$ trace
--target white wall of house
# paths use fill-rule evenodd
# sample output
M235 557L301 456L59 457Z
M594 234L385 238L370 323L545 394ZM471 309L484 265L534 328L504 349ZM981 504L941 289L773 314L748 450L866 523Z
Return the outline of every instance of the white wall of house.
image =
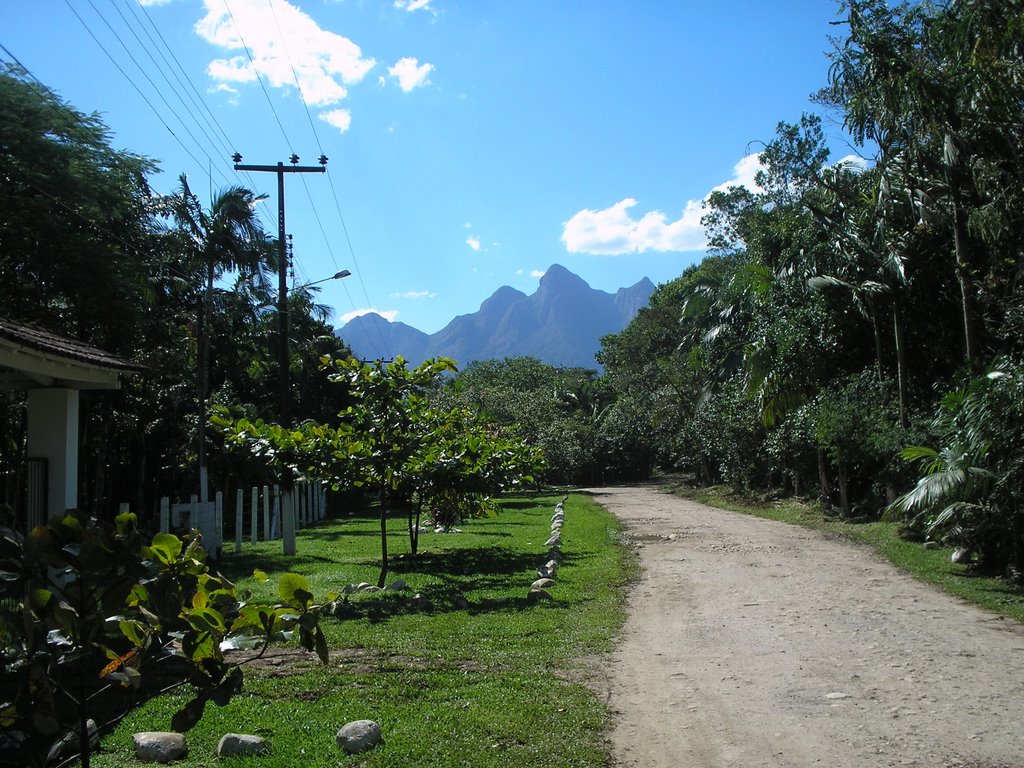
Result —
M47 516L52 516L78 506L79 391L75 389L54 388L28 390L28 410L27 453L30 458L46 458L48 463Z

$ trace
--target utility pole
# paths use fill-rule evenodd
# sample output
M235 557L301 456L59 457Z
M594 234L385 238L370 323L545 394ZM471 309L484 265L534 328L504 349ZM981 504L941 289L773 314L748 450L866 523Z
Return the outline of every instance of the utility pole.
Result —
M286 245L284 189L284 173L325 173L328 158L324 155L319 156L319 166L298 166L299 158L294 152L289 159L291 166L285 166L281 161L274 165L241 165L242 156L237 152L232 156L235 171L251 171L277 173L278 186L278 241L279 263L278 310L280 385L280 398L281 422L283 426L290 426L291 418L290 387L290 359L288 339L289 329L287 296L288 256Z

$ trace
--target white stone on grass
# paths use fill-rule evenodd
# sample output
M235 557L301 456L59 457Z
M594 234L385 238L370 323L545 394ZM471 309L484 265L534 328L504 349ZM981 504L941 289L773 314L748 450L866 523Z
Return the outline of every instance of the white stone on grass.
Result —
M967 548L962 547L955 550L951 555L951 562L957 564L969 564L973 559L973 552Z
M531 588L544 589L555 585L555 583L552 579L548 578L539 578L531 584Z
M382 741L380 726L377 722L370 720L359 720L348 723L337 732L336 739L338 747L349 754L353 754L371 749Z
M386 587L386 591L397 591L404 590L408 588L407 582L403 578L397 579L391 584Z
M218 742L217 753L220 757L243 756L255 756L269 753L269 745L262 737L254 735L229 733L224 735Z
M552 595L546 590L542 588L531 588L527 596L527 602L536 602L540 600L553 600Z
M136 758L143 762L151 762L166 763L184 758L187 752L187 748L184 735L179 733L167 732L142 732L132 735Z

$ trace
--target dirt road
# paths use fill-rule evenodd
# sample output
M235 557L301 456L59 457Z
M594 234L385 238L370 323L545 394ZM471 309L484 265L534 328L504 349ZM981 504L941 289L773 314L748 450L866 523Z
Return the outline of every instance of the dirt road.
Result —
M958 601L897 571L866 548L800 528L715 509L668 495L653 487L590 489L595 499L625 522L628 537L638 546L643 575L629 598L629 615L618 650L607 660L607 698L616 715L612 738L619 768L806 766L873 768L883 766L1018 768L1024 765L1024 627Z

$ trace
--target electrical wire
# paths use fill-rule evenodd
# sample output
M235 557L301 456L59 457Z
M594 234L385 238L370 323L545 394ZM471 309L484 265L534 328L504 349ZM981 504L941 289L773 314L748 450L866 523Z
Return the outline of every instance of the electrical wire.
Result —
M65 0L65 3L82 25L86 31L120 73L138 93L160 122L198 167L202 167L202 163L169 125L146 94L121 66L99 39L87 23L77 11L69 0ZM222 176L226 182L227 178Z
M140 49L144 51L171 91L176 97L184 110L185 114L191 114L189 107L185 100L173 84L165 71L156 60L150 47L146 46L136 31L131 25L128 20L118 7L114 5L114 10L117 12L125 26L131 33L138 44ZM212 146L216 143L201 123L195 121L197 126L202 133L208 143ZM137 65L151 85L155 85L152 80L145 72L140 63L135 59ZM161 97L166 105L173 113L174 110L161 93ZM122 40L118 37L126 51L130 55L127 47ZM114 30L105 19L103 19L113 34ZM90 5L96 10L95 5L89 0ZM194 136L189 131L189 135L195 140Z
M244 50L249 60L256 78L260 85L269 106L288 147L293 146L267 90L248 45L245 41L240 28L227 0L224 0L224 7L227 9Z
M326 155L306 100L277 15L273 0L267 0L276 25L281 44L287 58L299 96L302 103L321 158ZM328 170L327 175L335 205L348 244L353 270L360 284L367 307L373 306L368 294L342 213L332 176ZM303 177L303 184L333 263L337 269L338 263L305 179ZM386 356L387 344L379 327L374 325L381 343L380 358ZM349 295L353 311L357 308ZM345 289L348 296L347 285Z
M149 57L184 107L195 118L197 114L216 137L217 141L200 125L206 138L212 145L220 142L219 150L228 158L233 150L229 143L225 143L226 135L221 128L219 135L215 121L211 122L201 108L201 99L198 103L193 97L159 45L140 18L135 9L137 3L132 3L127 0L120 0L132 16L136 25L149 40L149 47L144 43L121 10L114 6L122 20ZM154 49L163 61L163 68L156 60L152 52ZM167 72L177 80L177 89L169 80ZM186 104L182 94L191 102L191 108Z
M146 6L139 6L143 15L159 39L163 50L146 30L147 36L152 41L166 63L168 58L163 54L164 49L177 68L191 92L186 94L209 125L213 126L223 139L221 146L225 157L230 157L237 146L231 139L197 88L150 14ZM274 215L265 199L261 199L259 204L266 217L265 226L270 229L275 219ZM236 177L245 181L251 190L259 187L251 173L234 171ZM131 0L122 0L123 3L131 9L136 18L135 5ZM176 72L174 77L181 83ZM140 24L145 32L145 25Z

